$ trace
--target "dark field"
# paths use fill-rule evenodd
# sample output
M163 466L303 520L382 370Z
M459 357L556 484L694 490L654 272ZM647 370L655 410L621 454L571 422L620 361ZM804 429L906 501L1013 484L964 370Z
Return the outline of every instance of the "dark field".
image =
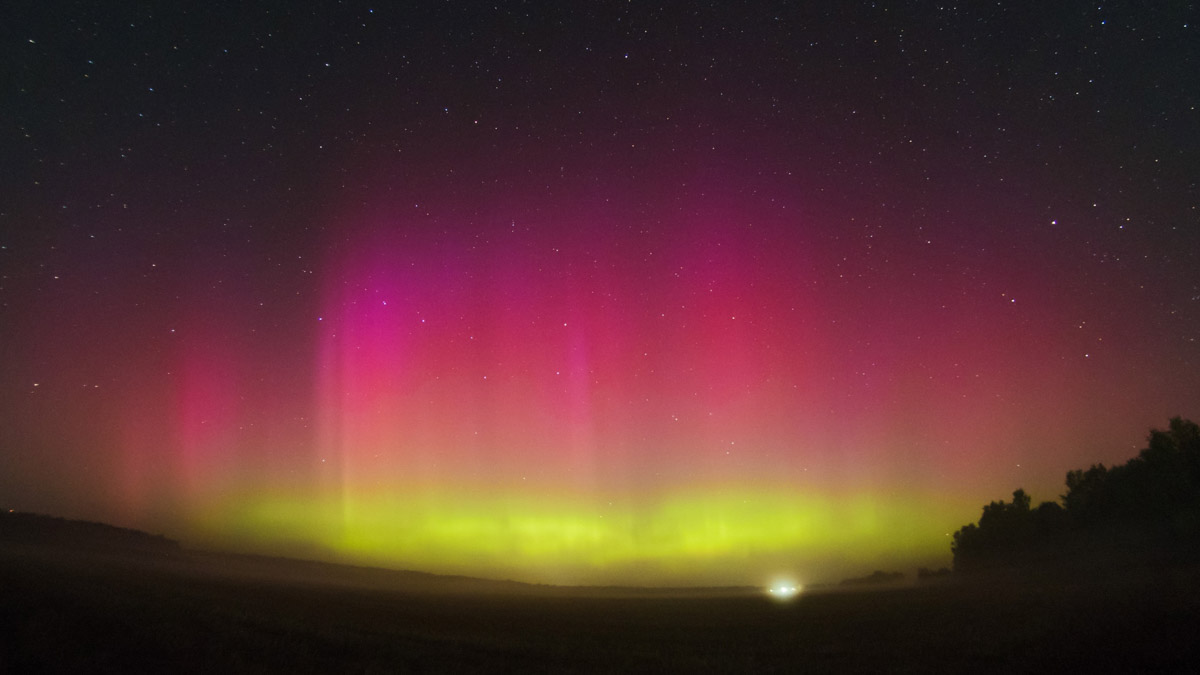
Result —
M0 672L276 672L285 673L695 671L751 672L990 671L1196 671L1200 628L1200 600L1194 571L1175 569L1124 576L1120 582L946 584L924 587L805 595L782 604L750 590L727 589L710 592L638 593L616 589L571 590L259 558L178 552L106 552L63 549L42 544L0 542Z

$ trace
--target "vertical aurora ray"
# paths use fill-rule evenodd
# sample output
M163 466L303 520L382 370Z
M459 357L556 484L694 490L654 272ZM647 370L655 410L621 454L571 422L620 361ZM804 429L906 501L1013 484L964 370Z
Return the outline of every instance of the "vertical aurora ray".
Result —
M242 443L239 432L249 407L244 401L244 389L238 381L244 371L239 364L240 357L224 345L226 338L206 331L204 327L198 325L187 332L177 380L179 384L174 405L178 418L175 422L178 438L178 458L184 493L189 501L201 501L213 498L205 493L211 489L220 490L220 481L236 474L239 450Z

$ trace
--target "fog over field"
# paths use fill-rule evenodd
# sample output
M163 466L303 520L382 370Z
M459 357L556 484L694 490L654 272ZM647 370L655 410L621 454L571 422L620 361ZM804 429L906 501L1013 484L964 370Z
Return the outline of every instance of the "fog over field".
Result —
M1078 579L1036 580L1011 575L927 583L902 587L856 586L857 591L805 591L787 600L770 597L763 588L659 589L550 587L266 558L187 551L161 539L63 539L15 537L5 521L0 544L0 666L6 672L389 672L402 671L509 672L516 670L568 672L759 671L854 672L939 671L1004 672L1079 668L1097 671L1189 670L1196 662L1195 630L1200 628L1200 596L1194 567L1152 575L1113 575L1101 584Z

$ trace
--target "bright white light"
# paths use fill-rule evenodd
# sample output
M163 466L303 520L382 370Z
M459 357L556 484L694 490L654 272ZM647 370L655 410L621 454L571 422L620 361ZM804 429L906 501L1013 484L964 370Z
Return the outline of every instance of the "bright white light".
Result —
M781 600L785 600L793 598L799 594L802 588L799 584L783 583L778 583L769 588L768 592L771 597Z

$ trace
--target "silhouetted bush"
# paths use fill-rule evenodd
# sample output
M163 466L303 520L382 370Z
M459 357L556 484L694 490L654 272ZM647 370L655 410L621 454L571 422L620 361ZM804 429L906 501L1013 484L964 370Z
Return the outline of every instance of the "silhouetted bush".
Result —
M878 570L864 577L850 578L842 580L839 584L843 586L858 585L871 585L897 583L904 580L904 574L901 572L886 572Z
M950 577L952 575L952 571L948 568L943 567L936 570L929 569L929 568L922 567L918 569L917 575L918 581L931 581Z

